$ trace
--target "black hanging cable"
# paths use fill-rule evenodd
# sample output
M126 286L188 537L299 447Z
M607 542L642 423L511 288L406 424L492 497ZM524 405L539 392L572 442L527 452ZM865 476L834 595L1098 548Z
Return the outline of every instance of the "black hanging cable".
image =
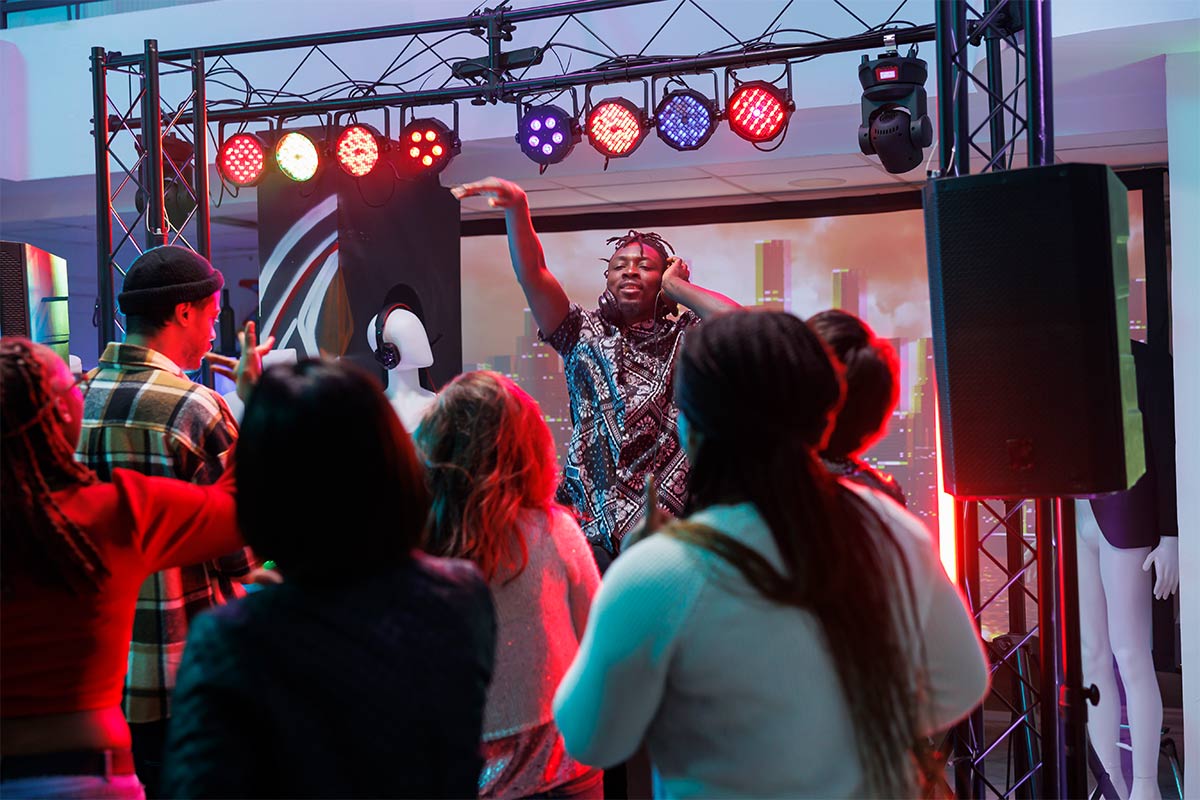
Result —
M834 0L835 3L853 17L869 31L875 30L874 28L866 23L866 22L853 11L841 2L841 0Z

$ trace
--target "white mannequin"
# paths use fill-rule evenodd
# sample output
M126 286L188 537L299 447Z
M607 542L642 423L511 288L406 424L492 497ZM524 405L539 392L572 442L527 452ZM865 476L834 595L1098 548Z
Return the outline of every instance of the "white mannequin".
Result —
M278 364L294 364L298 361L297 350L290 348L269 351L262 356L262 366L263 370ZM222 395L234 416L235 420L240 424L244 414L244 403L238 395L236 389Z
M388 379L385 393L405 428L411 433L420 423L426 411L436 399L436 394L420 387L419 370L432 365L434 361L426 330L417 316L407 309L398 308L391 311L386 318L382 339L398 348L400 355L399 363L388 371ZM376 334L376 317L372 317L367 329L368 341L373 352L377 349Z
M1095 684L1100 692L1100 705L1088 708L1088 729L1091 743L1121 798L1136 800L1161 800L1157 777L1162 718L1162 703L1151 653L1151 566L1156 572L1152 595L1164 600L1177 590L1179 577L1177 536L1162 536L1157 547L1116 548L1104 538L1088 500L1076 500L1077 548L1081 645L1084 685ZM1126 787L1120 764L1119 735L1121 707L1112 663L1115 656L1124 688L1133 755L1133 792Z

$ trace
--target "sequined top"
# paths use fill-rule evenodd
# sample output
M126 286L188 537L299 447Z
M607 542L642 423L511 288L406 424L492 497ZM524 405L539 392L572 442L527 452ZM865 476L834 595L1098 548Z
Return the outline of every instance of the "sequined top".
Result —
M598 310L585 310L573 303L564 321L550 335L538 334L563 357L573 428L558 499L571 505L580 516L583 530L590 542L616 554L621 539L642 520L645 476L652 471L658 473L658 500L660 507L673 516L681 516L686 502L688 463L677 436L677 408L673 401L673 371L685 331L701 321L692 311L684 311L677 319L619 328L605 320Z
M573 516L558 508L549 514L539 511L525 511L519 521L528 559L524 568L515 578L501 574L490 582L498 626L495 666L484 715L482 750L485 762L479 778L479 797L486 799L520 797L550 792L597 772L567 756L562 737L552 719L552 696L576 653L600 579L591 551Z

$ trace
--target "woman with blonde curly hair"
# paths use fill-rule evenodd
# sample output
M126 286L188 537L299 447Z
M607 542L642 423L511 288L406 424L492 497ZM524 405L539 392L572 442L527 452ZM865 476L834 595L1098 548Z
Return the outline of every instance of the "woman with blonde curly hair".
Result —
M480 797L602 797L602 773L568 757L550 708L556 687L576 653L600 579L589 546L573 516L553 501L558 477L551 434L535 401L508 378L491 371L462 374L443 390L414 437L427 462L433 505L425 549L436 555L469 559L480 567L494 595L498 624L495 670L485 712L483 743L485 764L479 780Z

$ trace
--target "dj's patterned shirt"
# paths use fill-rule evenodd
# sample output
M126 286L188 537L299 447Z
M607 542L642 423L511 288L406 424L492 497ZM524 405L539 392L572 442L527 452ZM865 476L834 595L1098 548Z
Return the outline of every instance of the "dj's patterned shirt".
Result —
M597 310L585 310L573 303L563 323L550 335L539 334L563 357L573 428L558 499L573 506L580 515L582 528L590 541L616 554L621 539L643 519L644 480L651 471L658 474L658 504L672 516L681 516L686 502L688 462L679 442L677 430L678 410L673 401L673 371L685 331L701 321L692 311L684 311L677 319L620 328L606 321Z

